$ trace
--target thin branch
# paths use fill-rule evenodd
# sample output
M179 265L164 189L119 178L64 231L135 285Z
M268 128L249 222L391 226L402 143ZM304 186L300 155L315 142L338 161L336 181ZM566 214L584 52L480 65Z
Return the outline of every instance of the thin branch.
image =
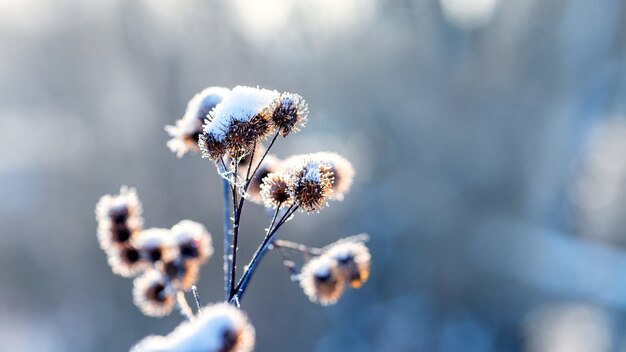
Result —
M283 248L279 247L276 247L275 244L278 240L275 240L273 244L269 246L271 250L272 249L276 249L276 250L280 255L283 261L282 262L284 267L286 268L290 275L290 279L295 282L297 279L298 274L300 273L300 269L296 263L288 257L286 253L284 253Z
M270 150L275 142L278 136L280 131L277 131L264 153L262 157L261 157L254 170L246 181L245 185L244 186L244 192L247 191L248 185L249 187L250 179L255 175L263 161L268 154ZM253 160L251 158L250 165L251 165Z
M237 197L238 191L237 172L239 159L237 155L231 162L231 166L234 176L234 182L232 195L233 199L233 225L232 256L230 273L229 288L229 296L232 296L234 289L236 273L236 264L238 244L239 225L241 205L238 204ZM241 201L243 204L243 197L241 197Z
M305 254L316 256L321 255L323 251L321 248L311 247L298 243L290 241L276 239L273 243L273 247L280 250L281 248L293 250Z
M197 288L194 284L191 289L193 294L197 309L197 312L200 313L202 309L201 308L201 304Z
M287 210L287 211L273 228L269 228L268 232L260 246L257 249L240 280L239 281L231 298L231 303L235 301L239 302L244 294L248 284L257 267L272 243L273 237L280 228L297 209L298 205L292 205Z
M254 149L256 149L256 142L255 142L245 180L242 192L238 204L235 197L237 185L237 165L239 161L238 159L230 166L234 168L235 189L233 192L233 218L234 216L233 225L233 245L230 278L230 296L234 295L236 288L234 285L236 273L236 268L237 250L240 220L245 200L245 194L250 183L250 179L255 175L264 159L276 140L279 134L277 131L271 142L256 166L253 172L250 174L250 168L253 162L254 153Z
M251 168L253 162L257 144L256 140L255 139L250 157L250 161L248 164L246 174L245 183L247 184L250 178L250 174Z
M224 220L223 227L224 267L224 288L225 300L228 301L230 297L231 284L230 280L231 276L230 271L231 266L230 262L231 256L230 257L231 243L231 225L230 208L229 191L231 191L231 187L229 181L226 179L222 179L223 187Z
M179 308L181 312L188 320L192 320L194 316L193 312L188 304L183 291L180 289L177 293L177 301Z

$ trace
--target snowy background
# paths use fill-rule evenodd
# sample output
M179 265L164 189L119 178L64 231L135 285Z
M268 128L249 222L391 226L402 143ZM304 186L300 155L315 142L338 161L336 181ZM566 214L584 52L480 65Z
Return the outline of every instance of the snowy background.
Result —
M174 0L0 0L0 340L4 351L124 351L147 334L168 332L183 319L177 313L161 320L143 316L132 302L132 281L113 275L96 240L95 203L102 194L116 192L123 183L137 187L148 226L170 227L184 217L204 223L214 235L218 252L222 225L219 180L211 163L191 155L179 160L166 149L163 127L181 116L188 98L206 86L246 84L299 93L307 99L311 111L307 129L278 143L276 152L280 158L295 152L336 151L352 160L358 175L347 198L316 215L300 215L285 227L282 237L318 246L361 231L370 232L373 263L371 280L361 290L350 290L337 305L325 308L310 303L297 285L290 282L278 256L269 253L242 304L257 329L259 351L402 351L486 352L491 351L572 352L626 351L626 2L617 0L316 0L236 0L232 1ZM247 262L267 225L263 208L245 206L240 258ZM218 255L203 267L199 287L204 303L222 299L221 263Z

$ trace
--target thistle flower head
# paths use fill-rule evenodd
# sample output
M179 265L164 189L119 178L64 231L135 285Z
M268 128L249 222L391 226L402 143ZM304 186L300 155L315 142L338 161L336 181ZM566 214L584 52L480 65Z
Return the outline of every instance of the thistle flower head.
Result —
M222 101L224 97L229 93L229 89L221 87L208 87L196 95L189 101L184 115L180 119L176 121L174 126L165 126L165 130L172 138L166 144L179 158L189 151L198 152L199 150L198 144L199 136L202 132L202 126L207 115L214 107Z
M264 139L271 131L270 121L272 104L279 95L277 91L241 86L236 86L211 112L203 128L203 134L199 144L204 156L213 159L218 159L227 154L234 156L243 155L250 151L255 142Z
M274 208L281 208L290 206L293 202L291 191L291 179L288 174L278 173L271 173L265 177L261 186L261 197L267 207Z
M175 294L168 282L167 278L157 271L150 270L134 280L133 295L133 300L136 306L146 315L154 317L161 317L170 314L175 304Z
M350 284L354 288L359 288L367 281L370 272L371 256L368 248L361 242L340 241L335 244L330 245L325 252L326 255L336 261L339 274L345 282Z
M274 127L279 130L282 136L285 137L291 132L298 132L306 123L308 112L308 107L304 99L299 94L290 93L284 92L279 98L274 101L273 112L271 116L271 122Z
M133 348L131 352L189 352L193 351L214 352L249 352L253 350L255 342L255 331L244 312L224 302L203 308L195 319L183 322L169 334L165 336L150 336L142 340Z
M172 227L171 231L173 238L173 244L176 246L181 258L184 260L192 260L202 264L207 261L209 257L213 254L213 250L211 236L207 229L202 224L189 220L183 220Z
M344 281L338 271L337 262L328 257L323 255L312 259L303 265L300 277L300 284L304 292L312 302L318 302L323 306L334 304L339 298L343 292L344 286Z
M247 194L249 199L254 202L259 204L263 203L261 192L261 186L265 177L271 173L278 171L280 164L280 160L274 155L269 154L265 157L259 167L257 171L250 180L248 187Z
M125 277L132 277L144 271L148 267L146 261L141 257L141 253L132 244L127 244L121 247L113 247L106 251L108 258L108 262L115 274Z
M342 201L344 197L344 194L348 192L353 182L354 174L354 169L351 163L347 159L336 153L328 152L320 152L312 154L312 158L329 166L333 172L334 178L332 185L333 194L332 194L331 199Z
M173 236L169 229L159 228L150 228L139 233L134 240L134 245L140 252L147 261L153 264L162 260L171 244Z
M326 205L329 198L332 194L332 185L334 178L332 170L328 165L317 160L310 155L304 155L292 157L287 161L288 173L290 176L290 191L295 203L299 206L301 210L309 212L318 211Z
M120 247L127 243L141 230L143 223L141 216L142 208L135 189L122 186L118 195L105 195L101 197L96 206L96 217L98 224L98 236L101 248L105 251L115 246Z
M200 269L200 264L196 261L188 260L178 257L167 258L158 266L160 271L171 281L173 287L177 289L188 290L197 282Z

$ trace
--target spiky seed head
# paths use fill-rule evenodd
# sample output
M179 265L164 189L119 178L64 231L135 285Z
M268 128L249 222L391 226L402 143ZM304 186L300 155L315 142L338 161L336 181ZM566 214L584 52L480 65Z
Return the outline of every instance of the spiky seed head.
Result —
M200 265L198 261L190 260L179 257L172 258L168 258L158 264L159 271L163 273L171 282L173 287L177 289L188 290L197 282L198 274L199 276Z
M211 112L203 127L203 137L199 146L203 151L203 155L215 160L227 155L236 157L251 151L253 145L266 137L271 131L270 118L273 112L272 108L274 100L279 96L278 92L265 89L241 86L236 86Z
M202 158L208 158L212 160L217 160L225 156L228 151L228 147L225 139L217 138L219 137L215 135L210 133L204 133L199 136L198 146L201 151Z
M279 98L274 101L273 112L271 116L271 122L274 128L278 129L283 137L285 137L291 132L297 132L305 126L308 114L308 107L304 99L300 95L286 92L281 94Z
M118 195L105 195L101 197L96 205L96 219L98 223L98 237L101 248L106 251L113 247L122 247L128 243L141 229L143 224L143 220L141 216L142 208L135 189L126 186L122 186Z
M342 276L343 280L354 288L359 288L367 281L370 272L371 258L369 250L365 244L361 242L342 242L340 241L335 244L329 246L325 252L326 255L336 261L339 274Z
M199 140L199 136L202 132L202 126L207 115L216 105L220 103L230 90L223 87L208 87L198 93L188 102L186 110L184 114L180 119L176 121L174 126L165 126L165 131L173 138L167 142L167 146L180 158L189 151L198 152L199 150L198 144Z
M300 285L305 293L312 302L317 302L324 306L336 303L343 292L344 286L344 282L338 271L337 263L329 257L323 255L312 259L305 263L300 274L299 279Z
M329 152L319 152L311 155L315 160L330 166L334 176L334 180L332 184L333 193L331 199L342 201L345 195L349 190L353 182L355 172L351 163L345 158L337 153Z
M173 236L172 235L171 230L162 228L151 228L142 231L137 235L133 242L135 246L140 252L145 260L153 264L162 261L172 243Z
M261 197L266 207L277 209L278 207L282 208L290 206L293 202L292 192L290 192L292 179L289 175L281 173L271 173L265 177L261 186Z
M173 244L175 245L180 257L184 260L189 260L196 261L199 263L203 263L207 261L213 253L211 234L208 231L202 224L189 220L183 220L172 227L171 231L173 238Z
M175 296L174 292L170 286L166 277L157 271L150 270L134 280L133 295L133 300L136 306L146 315L154 317L161 317L170 314L175 304Z
M265 157L262 162L257 171L250 180L247 192L248 198L252 201L258 204L262 204L263 200L261 194L261 185L265 177L270 173L277 172L280 166L280 160L274 155L269 154Z
M132 245L129 243L121 247L113 247L106 251L108 258L108 262L115 274L125 277L132 277L142 272L148 268L148 264L141 256L140 252Z
M312 212L321 210L327 203L327 201L332 194L332 185L334 178L332 170L328 165L316 160L309 155L303 155L301 156L291 157L288 162L288 173L290 176L290 192L295 202L302 211Z

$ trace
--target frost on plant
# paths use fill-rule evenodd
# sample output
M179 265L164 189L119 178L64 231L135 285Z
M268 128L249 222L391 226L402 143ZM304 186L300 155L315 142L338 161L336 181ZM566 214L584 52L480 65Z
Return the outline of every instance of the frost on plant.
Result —
M168 315L177 308L187 319L166 336L148 336L131 348L133 352L173 351L178 352L203 351L207 352L252 351L255 344L255 332L247 316L239 306L262 258L271 250L281 256L292 280L298 281L304 293L311 301L325 306L336 303L347 288L360 288L369 278L371 257L365 242L369 238L364 234L344 238L323 248L317 248L277 238L279 230L295 216L296 212L315 213L327 207L330 201L341 201L350 189L355 172L351 163L344 157L332 152L320 152L289 156L283 159L269 152L280 137L285 138L302 129L307 121L309 111L305 100L297 94L244 86L231 89L210 86L194 96L189 102L183 116L172 125L164 128L171 137L166 146L179 158L190 152L200 152L213 163L222 179L222 197L224 205L223 242L224 278L224 302L202 307L195 285L201 268L213 255L215 239L203 224L190 220L182 220L168 228L145 228L140 201L136 189L123 186L118 194L103 196L96 205L99 244L106 254L113 273L134 279L132 297L135 304L146 316L159 317ZM247 200L265 207L271 215L263 238L252 257L248 260L240 277L236 277L236 265L242 265L238 249L243 204ZM191 290L196 304L194 310L186 300ZM301 266L291 259L294 254L301 258Z

